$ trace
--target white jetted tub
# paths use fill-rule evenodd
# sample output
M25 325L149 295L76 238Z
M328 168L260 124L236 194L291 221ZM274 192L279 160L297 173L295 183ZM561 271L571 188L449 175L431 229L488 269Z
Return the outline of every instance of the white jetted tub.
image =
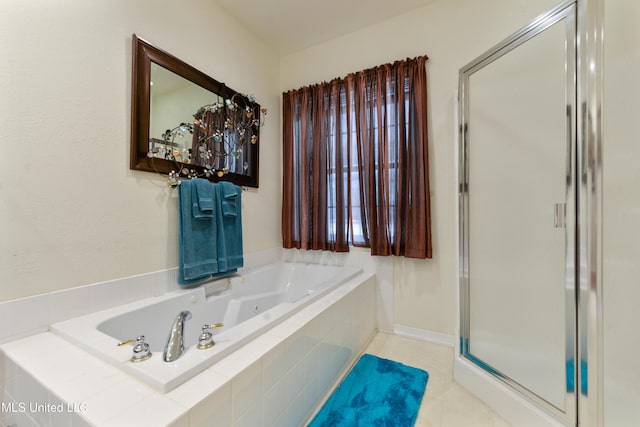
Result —
M278 263L192 289L181 289L159 297L150 298L51 325L52 331L164 393L173 389L317 299L359 274L359 268L296 263ZM184 354L173 362L164 362L163 353L174 320L183 310L188 310L192 317L184 323ZM147 360L135 363L130 360L132 349L131 345L117 346L122 340L133 339L141 335L145 335L145 342L150 345L152 356ZM212 330L215 346L201 350L196 347L204 324L223 323L223 327Z

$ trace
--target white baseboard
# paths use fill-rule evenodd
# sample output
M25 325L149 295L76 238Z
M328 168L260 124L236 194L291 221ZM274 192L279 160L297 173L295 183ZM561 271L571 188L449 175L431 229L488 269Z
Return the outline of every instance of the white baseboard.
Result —
M454 347L455 341L455 336L426 330L402 325L394 325L393 333L400 336L403 336L433 343L445 345L450 347Z

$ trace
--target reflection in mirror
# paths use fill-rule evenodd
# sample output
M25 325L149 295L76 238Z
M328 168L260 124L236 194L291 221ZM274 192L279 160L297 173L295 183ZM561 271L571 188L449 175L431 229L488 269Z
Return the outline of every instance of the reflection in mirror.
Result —
M184 78L152 62L151 67L150 94L150 125L149 152L156 158L163 158L167 160L173 160L173 152L175 148L182 153L186 150L191 150L192 140L192 133L186 132L185 125L193 122L193 115L201 106L211 102L212 93L190 82Z
M157 49L133 35L134 63L132 117L132 146L131 169L152 171L169 175L168 186L179 185L179 178L205 177L214 181L221 179L233 182L239 185L258 187L258 144L260 127L264 125L266 110L256 103L252 95L246 96L236 92L169 54Z

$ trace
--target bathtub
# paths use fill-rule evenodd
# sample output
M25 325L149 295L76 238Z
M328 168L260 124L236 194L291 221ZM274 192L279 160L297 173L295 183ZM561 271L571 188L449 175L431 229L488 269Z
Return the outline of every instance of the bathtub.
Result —
M51 331L149 385L160 392L167 393L319 298L362 272L359 268L296 263L277 263L192 289L180 289L161 296L146 299L51 325ZM183 310L191 311L192 317L185 323L184 334L185 351L182 356L174 362L164 362L162 355L174 319ZM145 361L136 363L130 361L132 346L117 346L120 341L134 338L143 334L152 352L152 357ZM215 346L202 350L196 348L203 324L223 323L222 328L212 330Z

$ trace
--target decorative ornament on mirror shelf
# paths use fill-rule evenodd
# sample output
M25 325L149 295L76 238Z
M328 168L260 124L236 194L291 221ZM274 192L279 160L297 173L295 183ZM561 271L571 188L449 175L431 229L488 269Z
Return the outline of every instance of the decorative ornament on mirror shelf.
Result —
M257 144L259 127L264 126L267 109L256 104L253 95L244 95L237 93L230 98L200 107L194 115L193 123L181 123L172 129L168 129L162 134L163 142L170 147L175 147L166 153L165 158L175 163L176 169L169 173L167 185L171 187L179 186L181 178L195 179L201 177L222 177L230 172L246 171L249 166L244 154L249 144ZM184 137L192 134L191 148L178 149L175 139ZM150 151L147 156L153 161L156 153Z

